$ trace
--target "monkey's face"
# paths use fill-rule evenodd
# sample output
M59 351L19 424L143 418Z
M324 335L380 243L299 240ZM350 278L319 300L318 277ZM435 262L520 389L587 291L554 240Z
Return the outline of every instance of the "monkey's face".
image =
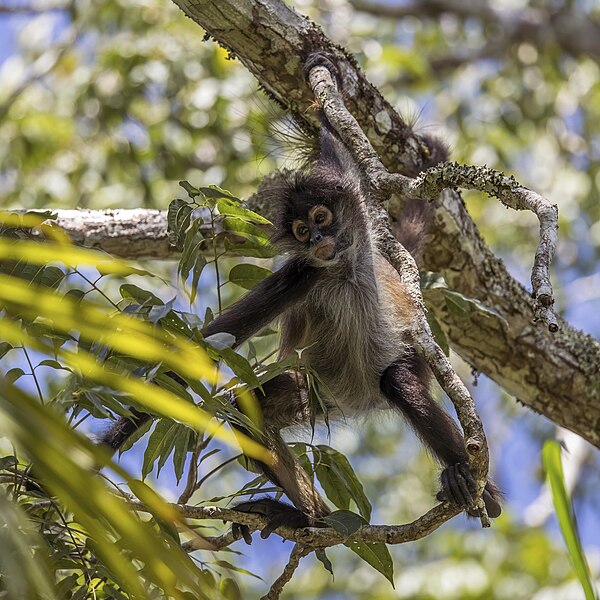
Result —
M294 238L308 249L309 254L313 256L320 261L329 261L335 259L336 249L336 241L334 233L334 219L332 211L326 206L322 204L317 204L309 209L303 218L297 217L292 221L291 227Z

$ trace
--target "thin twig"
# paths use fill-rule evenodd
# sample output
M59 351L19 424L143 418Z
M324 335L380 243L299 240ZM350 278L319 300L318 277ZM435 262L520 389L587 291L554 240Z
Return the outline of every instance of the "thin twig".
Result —
M178 504L186 504L196 489L196 485L198 472L198 463L199 455L208 443L202 435L198 434L195 447L190 460L188 475L185 487L177 501Z
M312 550L306 546L297 543L292 550L288 563L279 578L274 582L266 595L261 598L261 600L278 600L285 584L289 582L299 565L301 559L309 554Z

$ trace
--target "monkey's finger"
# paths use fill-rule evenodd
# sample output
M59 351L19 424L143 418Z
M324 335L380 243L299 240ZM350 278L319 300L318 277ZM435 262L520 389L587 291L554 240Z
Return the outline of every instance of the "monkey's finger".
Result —
M447 500L455 504L460 505L460 501L456 497L454 491L454 487L451 481L451 469L453 472L453 467L448 467L442 471L441 476L441 484Z
M252 537L249 528L246 526L241 526L241 532L244 540L247 545L251 545L252 543Z
M467 464L463 463L459 463L457 466L460 472L465 480L471 495L477 490L477 484Z
M455 472L455 484L457 488L457 496L460 496L461 501L460 506L467 507L473 506L474 502L466 480L462 472L462 468L458 468Z
M247 545L251 545L252 539L248 526L236 523L232 523L232 534L235 540L239 540L239 539L243 538Z
M262 530L260 535L263 540L269 537L272 532L276 529L284 522L284 518L272 518L269 522Z

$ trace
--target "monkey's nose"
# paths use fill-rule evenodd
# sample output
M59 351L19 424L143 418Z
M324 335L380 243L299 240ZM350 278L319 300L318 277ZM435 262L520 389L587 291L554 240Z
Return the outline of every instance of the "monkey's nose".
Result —
M320 233L316 233L312 238L312 242L315 243L317 243L321 241L322 240L322 236Z

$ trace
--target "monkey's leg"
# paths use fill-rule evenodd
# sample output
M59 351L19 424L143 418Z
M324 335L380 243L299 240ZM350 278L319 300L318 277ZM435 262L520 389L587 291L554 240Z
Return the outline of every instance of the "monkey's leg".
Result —
M465 451L463 438L454 420L431 398L429 387L430 374L423 359L413 353L395 362L385 370L380 382L382 392L404 415L426 446L446 468L441 473L442 490L436 495L439 500L447 499L466 509L472 508L473 504L472 494L475 490L475 482L468 468L468 458ZM501 493L492 482L488 481L484 490L483 497L489 516L495 518L501 514Z
M309 476L299 463L281 436L280 431L287 427L304 424L309 420L309 403L305 380L302 374L288 371L263 384L263 392L256 389L255 393L261 407L263 418L263 438L259 440L267 446L276 457L274 463L269 465L255 461L269 479L283 489L296 508L284 503L268 498L263 498L238 504L235 508L239 510L261 514L269 518L269 523L261 533L261 537L266 537L281 524L296 528L316 525L321 517L325 516L331 512L316 490ZM247 528L234 523L233 531L237 538L243 536L248 543L251 539Z

